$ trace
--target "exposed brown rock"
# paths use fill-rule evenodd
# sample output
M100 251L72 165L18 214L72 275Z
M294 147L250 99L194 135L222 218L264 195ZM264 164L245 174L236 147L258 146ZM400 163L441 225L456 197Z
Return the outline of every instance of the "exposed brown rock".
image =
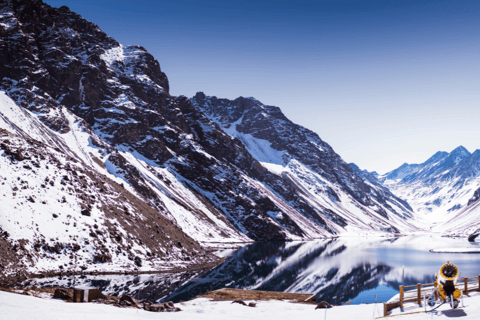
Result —
M56 289L54 293L53 298L56 298L64 300L71 300L72 302L72 296L67 290L63 289Z
M324 301L323 301L319 303L318 303L315 309L327 308L331 308L334 306Z

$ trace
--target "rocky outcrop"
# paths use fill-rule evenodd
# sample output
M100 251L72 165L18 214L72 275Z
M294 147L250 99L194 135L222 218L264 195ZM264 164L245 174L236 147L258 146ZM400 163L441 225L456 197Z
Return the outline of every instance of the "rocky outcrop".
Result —
M476 190L475 191L473 195L468 201L467 205L470 206L472 204L477 202L480 198L480 188Z

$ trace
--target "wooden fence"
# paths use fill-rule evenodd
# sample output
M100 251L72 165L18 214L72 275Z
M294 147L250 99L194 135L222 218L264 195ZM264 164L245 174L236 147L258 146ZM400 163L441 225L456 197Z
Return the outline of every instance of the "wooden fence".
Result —
M400 286L399 291L399 299L400 300L388 303L384 303L384 316L387 316L389 311L394 308L398 307L403 308L404 302L415 302L421 306L424 295L429 293L437 285L434 283L428 283L426 284L421 284L405 286ZM457 283L456 288L462 290L463 294L468 295L469 292L476 291L480 291L480 274L479 276L467 278L459 279Z

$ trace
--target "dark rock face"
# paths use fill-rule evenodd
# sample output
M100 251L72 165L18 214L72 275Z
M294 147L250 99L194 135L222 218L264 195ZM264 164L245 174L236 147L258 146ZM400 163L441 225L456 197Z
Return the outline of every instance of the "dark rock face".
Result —
M480 188L478 189L474 192L474 193L472 198L470 199L469 200L467 205L470 206L472 204L477 202L480 198Z
M96 25L83 19L65 7L59 9L53 8L39 1L13 1L11 5L6 7L3 22L9 26L3 32L4 44L0 72L3 76L1 87L22 106L39 113L43 121L53 129L62 133L69 130L64 117L58 109L59 104L73 110L92 125L109 113L103 109L110 107L108 101L119 97L122 93L118 88L118 84L113 84L107 80L114 78L130 86L133 93L146 102L159 107L165 107L165 99L168 94L168 81L157 62L142 47L129 47L124 49L135 59L128 59L114 63L114 69L108 68L105 61L100 56L112 48L118 48L119 44L100 30ZM137 73L145 74L154 86L157 94L146 92L140 82L146 80L135 77ZM125 70L129 71L117 75L116 70Z
M475 230L477 231L473 233L468 236L468 241L471 242L475 242L475 240L478 236L480 234L479 230Z
M402 206L412 212L413 210L406 200L401 199L395 195L386 187L378 180L377 176L371 173L366 170L362 170L356 165L352 163L349 164L357 175L363 178L364 181L372 186L372 188L375 188L378 197L386 200L388 199L392 199L392 202L398 205Z

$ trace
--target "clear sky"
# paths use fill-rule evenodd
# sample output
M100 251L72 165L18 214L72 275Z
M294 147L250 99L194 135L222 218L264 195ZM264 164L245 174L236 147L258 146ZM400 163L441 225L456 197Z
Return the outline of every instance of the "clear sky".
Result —
M354 162L362 168L383 173L392 170L405 162L416 163L423 162L437 151L450 151L462 144L471 152L480 147L480 1L340 0L293 1L253 0L168 0L43 0L54 7L66 6L96 24L108 34L124 45L137 44L144 46L160 63L170 82L171 94L191 97L198 91L221 98L254 97L266 104L279 106L289 119L314 131L348 162Z

